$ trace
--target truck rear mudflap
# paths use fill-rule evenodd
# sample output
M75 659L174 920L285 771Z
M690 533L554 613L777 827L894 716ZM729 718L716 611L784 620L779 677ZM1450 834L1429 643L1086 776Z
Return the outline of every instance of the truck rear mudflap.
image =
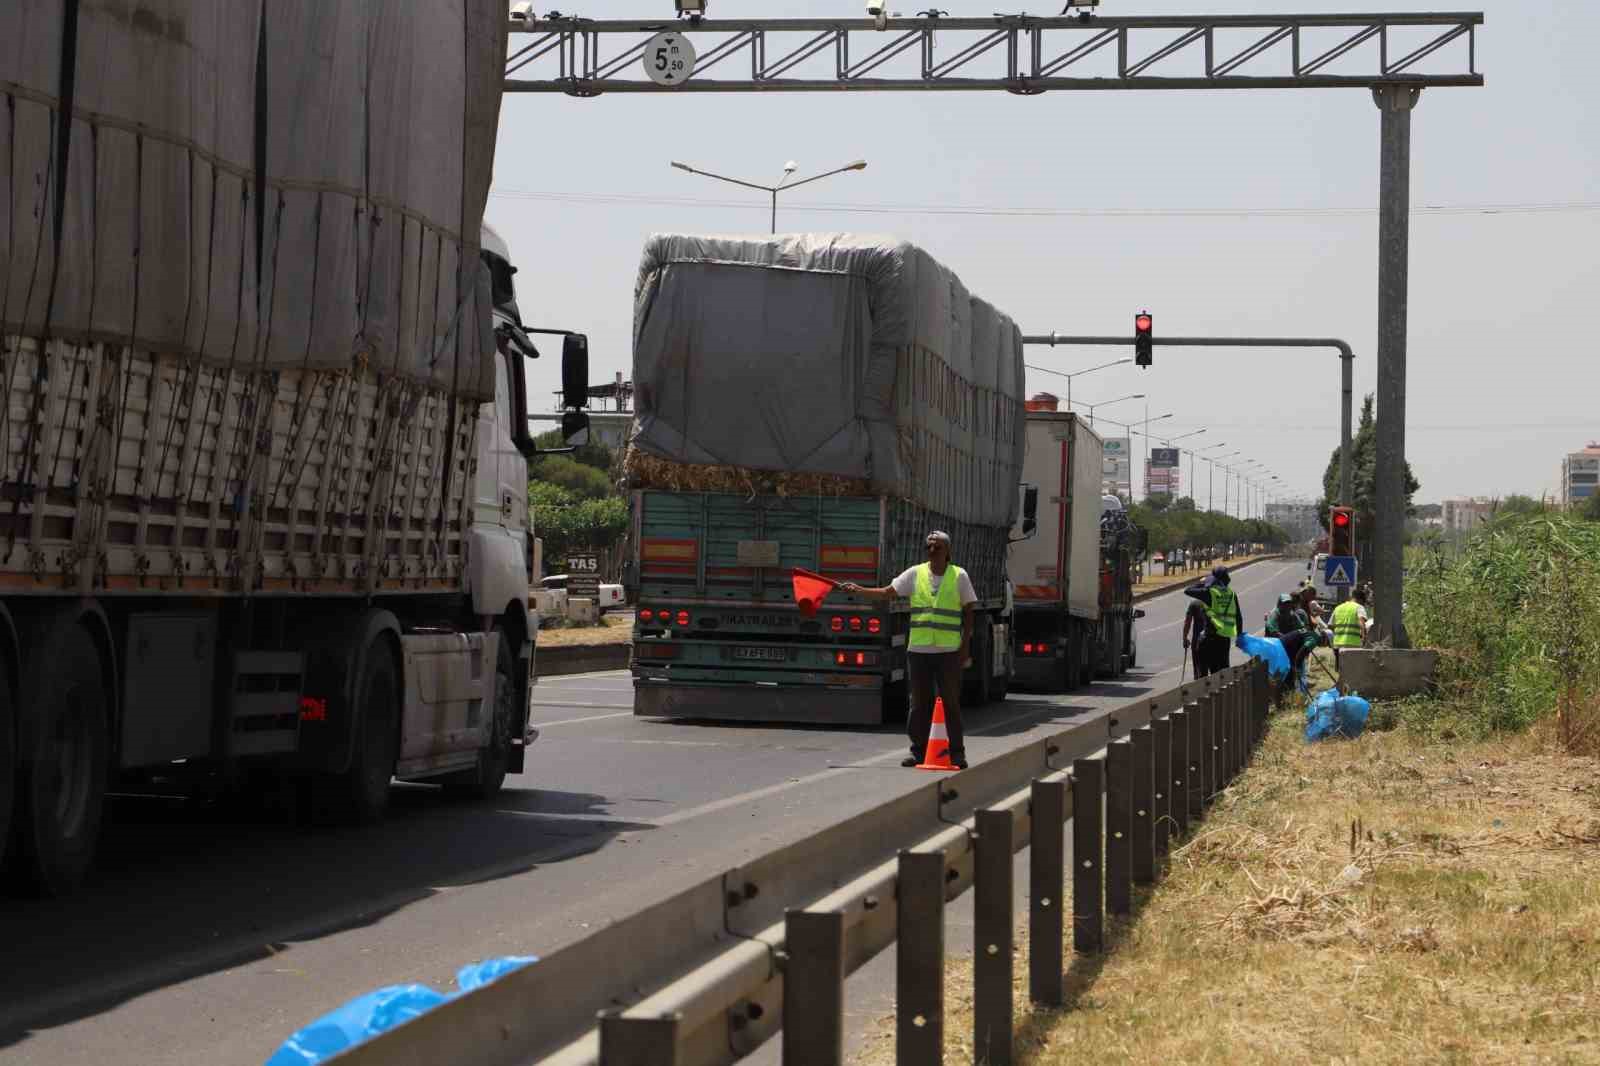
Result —
M883 690L879 687L693 683L669 682L635 678L634 712L636 716L763 722L807 723L820 725L879 724L883 721Z

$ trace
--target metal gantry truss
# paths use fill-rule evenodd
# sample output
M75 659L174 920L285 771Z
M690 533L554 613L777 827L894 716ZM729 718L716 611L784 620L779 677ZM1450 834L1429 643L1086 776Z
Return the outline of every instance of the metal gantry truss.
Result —
M1484 22L1482 13L1353 14L1349 15L1148 17L1099 18L1018 16L889 18L881 27L873 19L661 20L593 20L576 17L512 19L513 48L506 64L507 92L558 92L567 94L786 91L1001 90L1028 95L1054 90L1341 88L1404 84L1415 88L1483 85L1475 66L1475 29ZM689 36L701 52L689 80L664 87L645 78L640 61L649 38L665 30ZM1430 73L1417 71L1431 56Z

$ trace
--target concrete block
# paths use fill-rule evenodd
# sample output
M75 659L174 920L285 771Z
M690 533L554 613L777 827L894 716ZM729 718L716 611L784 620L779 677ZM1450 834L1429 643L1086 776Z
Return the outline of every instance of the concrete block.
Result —
M567 617L571 621L587 625L598 625L600 620L600 610L595 599L587 597L569 597L567 604Z
M1421 693L1431 688L1439 654L1430 650L1368 649L1345 649L1339 655L1341 678L1348 690L1370 699L1393 698Z

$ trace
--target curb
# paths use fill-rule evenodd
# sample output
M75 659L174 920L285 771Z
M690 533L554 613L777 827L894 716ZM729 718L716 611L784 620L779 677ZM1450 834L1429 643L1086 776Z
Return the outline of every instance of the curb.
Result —
M1132 602L1139 603L1174 592L1180 592L1186 586L1182 581L1160 588L1141 593L1135 593ZM1238 571L1260 562L1279 560L1286 557L1280 556L1264 556L1241 563L1237 567L1229 566L1230 573ZM1196 571L1195 581L1203 580L1207 575L1208 571Z
M542 677L624 669L629 666L632 646L628 641L601 645L568 645L535 650L535 676Z

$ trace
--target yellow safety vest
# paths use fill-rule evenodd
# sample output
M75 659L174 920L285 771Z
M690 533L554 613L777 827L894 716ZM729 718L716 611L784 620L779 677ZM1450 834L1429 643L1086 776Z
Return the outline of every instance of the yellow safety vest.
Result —
M1210 601L1207 607L1207 613L1212 631L1217 635L1231 640L1237 636L1237 597L1228 586L1214 585L1210 589Z
M930 564L918 565L915 588L911 600L911 625L909 643L910 648L931 647L946 651L956 651L960 648L962 633L962 608L960 600L959 582L962 570L948 563L936 596L932 589Z
M1335 647L1360 647L1363 643L1364 635L1359 616L1359 607L1353 599L1336 606L1331 617L1333 638L1332 642Z

